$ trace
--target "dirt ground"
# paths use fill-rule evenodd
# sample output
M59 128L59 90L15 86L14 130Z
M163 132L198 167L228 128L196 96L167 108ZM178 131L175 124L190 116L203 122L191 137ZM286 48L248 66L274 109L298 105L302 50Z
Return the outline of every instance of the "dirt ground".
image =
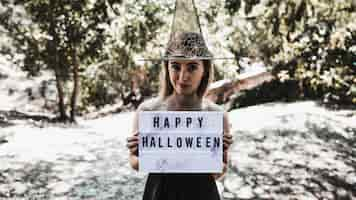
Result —
M331 111L321 107L313 102L297 102L288 104L282 103L266 104L232 111L229 113L235 142L230 150L230 162L228 173L221 179L217 183L223 199L345 199L356 199L356 110ZM78 125L55 124L28 119L20 119L2 120L0 131L0 200L21 199L93 199L138 200L142 198L146 174L136 172L129 168L127 151L125 147L125 139L130 132L131 113L122 113L108 116L93 120L79 120Z

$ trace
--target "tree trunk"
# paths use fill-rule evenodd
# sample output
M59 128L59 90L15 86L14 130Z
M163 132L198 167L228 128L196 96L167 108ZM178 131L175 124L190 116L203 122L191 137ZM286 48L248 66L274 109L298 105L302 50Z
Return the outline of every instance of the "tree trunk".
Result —
M79 80L78 69L79 67L76 55L75 50L73 50L73 55L72 53L73 59L73 80L74 84L71 99L71 106L70 117L70 121L74 123L77 121L75 119L77 107L77 102L79 90Z
M60 117L59 115L59 120L64 122L68 120L68 116L67 116L64 102L64 98L63 83L60 76L58 74L57 69L55 69L56 79L56 84L58 95L58 106Z
M56 34L55 29L55 25L54 16L50 16L50 21L49 34L54 38L48 42L49 55L48 64L53 66L53 69L55 73L56 82L56 86L58 94L58 105L59 115L60 113L58 120L64 122L68 121L68 116L67 116L65 107L64 98L63 83L62 74L60 70L60 61L58 57L57 45L59 44L57 32ZM54 5L55 1L50 1L51 9L54 9L56 5Z

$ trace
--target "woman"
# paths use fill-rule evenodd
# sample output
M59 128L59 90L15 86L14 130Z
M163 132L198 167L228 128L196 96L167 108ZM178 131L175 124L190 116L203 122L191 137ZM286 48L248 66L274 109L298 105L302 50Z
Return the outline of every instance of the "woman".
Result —
M168 58L164 63L161 75L161 89L159 97L142 103L137 110L134 118L133 135L127 139L127 146L130 152L130 163L133 169L138 170L138 125L137 114L140 111L221 111L219 106L202 98L213 75L213 68L210 60L206 56L207 49L204 43L202 36L196 33L181 33L176 41L169 43L166 54ZM227 150L232 143L232 137L229 131L229 124L226 112L224 115L224 134L223 139L224 143L223 154L223 162L224 166L222 174L167 174L153 173L149 174L146 184L144 193L143 200L195 200L199 199L208 200L216 200L220 199L215 182L215 179L219 178L226 172L228 159L228 154ZM187 43L189 47L185 46Z

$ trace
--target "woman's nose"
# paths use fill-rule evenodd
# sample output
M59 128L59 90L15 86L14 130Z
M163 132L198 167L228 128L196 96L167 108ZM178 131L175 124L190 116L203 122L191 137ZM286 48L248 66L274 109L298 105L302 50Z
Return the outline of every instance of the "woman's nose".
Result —
M179 80L182 81L187 81L189 77L189 72L187 70L183 69L180 71L179 78Z

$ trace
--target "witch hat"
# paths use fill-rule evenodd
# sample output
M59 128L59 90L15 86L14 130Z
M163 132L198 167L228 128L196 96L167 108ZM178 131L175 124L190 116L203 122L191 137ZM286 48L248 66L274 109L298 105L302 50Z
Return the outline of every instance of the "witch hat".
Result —
M219 58L213 57L212 53L209 50L204 39L201 28L196 6L194 0L176 0L175 7L175 11L172 25L171 32L167 46L163 57L156 59L142 59L145 60L170 60L174 59L189 60L196 60L229 59L235 59L233 58Z

